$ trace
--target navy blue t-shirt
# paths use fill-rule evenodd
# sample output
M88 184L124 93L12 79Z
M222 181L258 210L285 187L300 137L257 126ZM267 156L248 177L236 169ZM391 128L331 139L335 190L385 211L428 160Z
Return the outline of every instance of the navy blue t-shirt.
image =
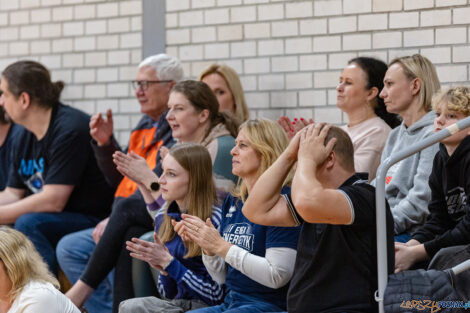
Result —
M44 184L74 185L73 190L63 211L83 213L101 218L108 216L114 196L114 191L107 183L97 164L90 144L89 123L90 117L85 113L69 106L58 104L52 111L49 127L44 137L38 140L34 134L23 128L18 136L19 145L15 145L13 164L10 170L8 185L10 187L26 190L26 196L42 191Z
M265 257L266 249L273 248L287 248L296 249L300 231L300 227L282 227L264 226L252 223L242 214L243 201L229 194L225 200L222 209L222 221L220 227L220 232L225 241L229 242L242 248L254 255ZM246 294L274 304L285 310L288 284L278 289L269 288L251 279L236 269L227 264L228 268L226 279L226 285L228 290L232 290L242 294ZM282 189L282 194L286 194L290 193L290 188L286 187Z
M0 147L0 192L6 188L8 180L8 176L12 162L13 156L13 146L18 140L18 135L22 128L22 126L12 123L8 131L8 133L3 143Z

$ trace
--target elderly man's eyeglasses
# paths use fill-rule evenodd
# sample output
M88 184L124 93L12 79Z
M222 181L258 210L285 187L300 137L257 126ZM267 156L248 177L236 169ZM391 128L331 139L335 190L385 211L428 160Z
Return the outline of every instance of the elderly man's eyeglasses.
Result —
M172 80L158 80L160 81L153 80L134 80L136 81L132 81L132 85L135 90L136 90L140 87L143 91L146 91L148 88L150 84L154 84L167 83L172 82Z

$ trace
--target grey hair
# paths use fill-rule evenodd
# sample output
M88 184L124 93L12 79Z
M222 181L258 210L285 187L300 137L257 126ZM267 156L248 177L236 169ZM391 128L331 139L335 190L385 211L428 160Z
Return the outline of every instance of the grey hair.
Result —
M146 58L140 63L138 67L139 69L146 66L149 66L155 69L157 74L158 79L163 80L172 80L177 82L183 79L183 70L181 64L179 60L166 54L156 54L158 55L153 55Z

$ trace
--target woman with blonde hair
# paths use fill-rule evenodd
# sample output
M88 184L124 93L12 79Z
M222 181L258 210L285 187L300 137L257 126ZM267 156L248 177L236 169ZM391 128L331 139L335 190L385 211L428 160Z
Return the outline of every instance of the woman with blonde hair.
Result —
M185 238L198 244L203 250L203 261L212 278L221 284L225 283L228 293L221 305L200 309L191 312L278 312L285 311L287 290L294 268L299 228L262 226L251 222L242 214L242 207L256 181L261 175L278 157L288 144L288 139L282 128L274 122L266 119L248 120L241 125L235 146L232 150L232 172L240 178L235 192L227 197L222 207L222 221L218 230L208 221L195 216L183 215L183 221L175 225L175 230ZM283 202L290 192L288 185L291 179L287 178L279 200Z
M73 305L71 301L58 290L59 286L58 282L48 270L47 266L30 241L20 232L6 226L0 226L0 313L36 313L40 312L57 313L79 313L80 311Z
M226 65L212 64L199 75L199 80L205 83L209 86L216 96L220 106L220 111L229 111L237 118L239 122L243 122L249 119L249 111L246 102L243 89L238 74L232 68Z
M180 143L198 143L205 147L209 152L212 162L212 171L219 199L224 199L227 193L235 186L236 178L230 171L230 150L234 145L234 139L238 130L238 124L234 121L224 112L219 112L219 105L215 96L208 86L202 82L189 80L179 82L173 87L169 97L168 104L169 109L166 118L172 130L172 136ZM89 260L86 268L80 278L66 294L80 308L114 267L117 274L126 269L120 264L121 256L125 252L123 237L134 227L141 227L135 221L133 209L112 212L107 227ZM158 187L158 175L152 171L143 158L134 153L127 155L117 151L113 156L118 170L125 176L141 185L152 193L157 201L148 207L151 212L145 222L152 221L155 214L164 202ZM113 307L113 312L117 312L119 303L133 296L133 290L130 294L114 294ZM115 279L120 276L115 274Z
M154 243L135 238L127 242L127 249L131 252L131 256L146 262L161 273L158 277L157 285L162 299L151 297L137 298L121 302L119 312L181 312L192 309L220 303L223 299L224 293L222 287L213 280L207 272L201 260L201 248L193 242L184 241L174 230L172 222L181 220L181 214L185 213L193 215L203 220L209 219L217 228L220 223L221 217L220 207L214 206L216 199L215 185L212 176L212 165L210 156L206 148L200 145L188 143L174 146L163 160L163 173L158 180L163 198L167 202L157 212L155 219L155 231L153 235ZM155 198L149 190L138 184L146 202L151 204L155 202Z
M388 112L399 114L403 121L401 125L392 130L384 147L381 159L382 162L393 153L405 147L421 141L425 138L433 134L433 125L435 114L432 110L431 103L433 94L439 90L440 85L434 65L426 58L416 53L415 55L397 58L390 63L384 78L384 87L379 95L383 99ZM423 223L428 213L427 205L431 198L431 193L428 182L432 167L433 158L438 150L439 145L435 144L393 165L386 174L385 196L389 203L395 224L395 241L406 242L410 239L410 233Z

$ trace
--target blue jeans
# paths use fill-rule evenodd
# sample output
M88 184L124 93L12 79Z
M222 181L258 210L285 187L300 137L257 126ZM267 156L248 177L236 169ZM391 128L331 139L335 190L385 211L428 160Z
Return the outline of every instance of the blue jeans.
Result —
M93 227L99 222L99 218L78 213L70 212L63 212L59 213L29 213L21 215L14 224L14 228L22 233L31 240L37 250L47 264L50 270L53 274L57 275L58 271L55 250L57 243L64 235L84 229Z
M402 233L398 235L395 235L394 237L394 241L397 242L404 243L408 242L411 238L411 234L409 233Z
M70 234L62 238L58 243L56 251L59 264L69 280L73 284L80 278L96 245L92 237L93 228L88 229ZM113 283L113 272L111 272L92 294L89 299L85 302L85 307L89 313L112 313L113 297L112 291Z
M238 293L234 291L230 291L226 296L223 303L219 305L215 306L198 309L190 311L188 312L197 313L217 313L221 312L230 313L246 313L269 312L285 312L285 311L274 305L268 302L261 301L260 299L256 298L243 294Z

